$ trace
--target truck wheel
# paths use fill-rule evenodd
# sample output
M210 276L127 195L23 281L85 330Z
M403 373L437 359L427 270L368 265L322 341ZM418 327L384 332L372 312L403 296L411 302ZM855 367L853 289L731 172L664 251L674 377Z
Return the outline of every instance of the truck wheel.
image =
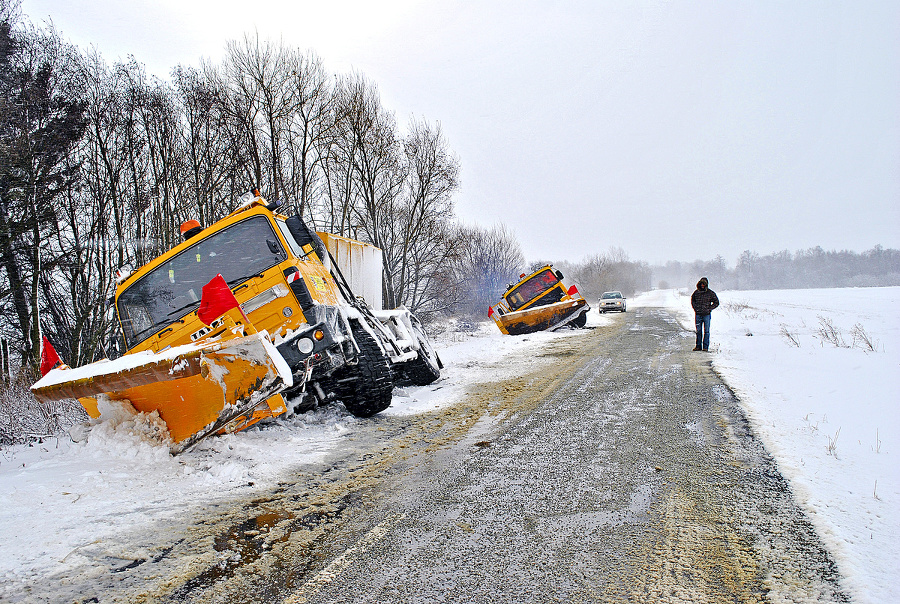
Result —
M284 390L280 393L289 407L293 406L295 412L303 412L296 409L299 407L303 407L307 398L302 385L296 385Z
M586 324L587 318L587 312L582 312L580 315L571 321L571 325L577 328L584 328Z
M419 346L417 358L406 363L404 371L409 382L417 386L424 386L432 383L440 377L440 362L437 354L430 342L427 336L418 324L414 322L413 327Z
M389 362L373 336L366 330L354 323L352 327L352 332L360 351L356 365L347 367L337 380L336 394L351 414L358 417L369 417L389 407L391 402L393 386Z

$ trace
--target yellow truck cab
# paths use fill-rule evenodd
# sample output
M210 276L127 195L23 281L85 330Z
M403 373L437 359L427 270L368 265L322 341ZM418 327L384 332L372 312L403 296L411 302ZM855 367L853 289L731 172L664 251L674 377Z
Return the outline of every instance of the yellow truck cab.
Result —
M291 234L286 217L273 212L260 201L254 201L192 237L125 278L117 287L115 305L128 353L150 350L154 352L199 340L215 328L203 323L197 316L203 287L218 274L222 275L246 315L257 330L266 330L272 337L282 337L308 322L305 311L315 314L314 303L336 306L342 299L332 276L314 252L308 229L300 236L310 240L303 245Z
M158 413L168 427L174 443L170 450L177 453L211 433L240 430L263 418L283 414L289 405L298 411L339 399L351 414L366 418L389 407L394 384L426 385L439 378L442 365L418 319L406 308L385 311L371 307L353 292L325 241L344 262L348 273L366 272L359 258L377 258L376 274L380 290L381 251L364 243L311 230L299 216L285 217L258 195L251 195L248 203L205 229L191 224L186 240L134 272L120 271L114 303L125 351L120 359L102 361L74 369L53 369L31 388L38 400L78 399L93 418L101 415L101 401L128 401L137 411ZM207 304L214 295L226 298L225 306Z
M489 308L488 316L493 319L502 333L510 335L518 335L537 331L557 329L565 325L584 327L586 323L587 313L590 307L574 285L567 285L561 272L553 269L551 265L546 265L529 274L522 274L518 282L509 286L503 294L501 302Z

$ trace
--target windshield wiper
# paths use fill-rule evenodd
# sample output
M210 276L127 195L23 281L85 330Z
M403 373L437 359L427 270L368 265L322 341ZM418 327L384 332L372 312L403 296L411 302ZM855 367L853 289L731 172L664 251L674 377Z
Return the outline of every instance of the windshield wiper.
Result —
M254 278L260 278L264 276L264 272L261 272L247 276L242 276L226 282L229 287L230 287L244 281Z
M167 316L171 316L178 313L183 311L197 304L199 304L199 301L194 301L168 313Z

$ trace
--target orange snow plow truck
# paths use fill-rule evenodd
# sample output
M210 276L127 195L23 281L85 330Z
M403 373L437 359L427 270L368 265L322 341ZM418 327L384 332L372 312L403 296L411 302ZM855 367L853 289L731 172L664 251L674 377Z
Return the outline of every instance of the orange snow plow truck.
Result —
M546 265L529 274L522 274L519 281L508 286L499 303L489 308L488 317L493 319L502 333L510 335L517 335L556 329L568 325L580 328L586 326L587 314L590 307L575 285L568 286L564 282L562 273L558 270L554 270L551 265Z
M31 388L38 401L77 398L91 417L98 418L109 401L128 401L138 412L157 412L170 431L172 454L179 453L210 434L239 431L267 417L308 409L333 400L341 400L351 414L366 418L389 407L394 384L428 385L440 376L441 362L418 319L405 308L381 311L381 253L378 248L347 238L312 231L299 216L287 217L255 193L245 196L243 206L204 230L196 223L181 227L187 240L131 274L127 270L119 276L114 304L126 352L119 359L98 361L78 368L53 368Z

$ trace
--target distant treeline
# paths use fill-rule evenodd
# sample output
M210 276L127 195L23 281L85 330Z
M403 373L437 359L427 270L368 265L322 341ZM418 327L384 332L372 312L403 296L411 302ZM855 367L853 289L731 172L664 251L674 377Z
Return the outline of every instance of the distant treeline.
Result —
M701 275L710 278L710 286L715 289L790 289L892 286L900 285L900 250L886 249L879 244L869 250L861 253L850 251L827 251L820 247L793 252L783 251L763 256L746 250L740 255L734 268L729 268L724 258L719 256L712 260L697 260L690 263L673 261L651 267L653 284L658 288L680 287L693 287Z

